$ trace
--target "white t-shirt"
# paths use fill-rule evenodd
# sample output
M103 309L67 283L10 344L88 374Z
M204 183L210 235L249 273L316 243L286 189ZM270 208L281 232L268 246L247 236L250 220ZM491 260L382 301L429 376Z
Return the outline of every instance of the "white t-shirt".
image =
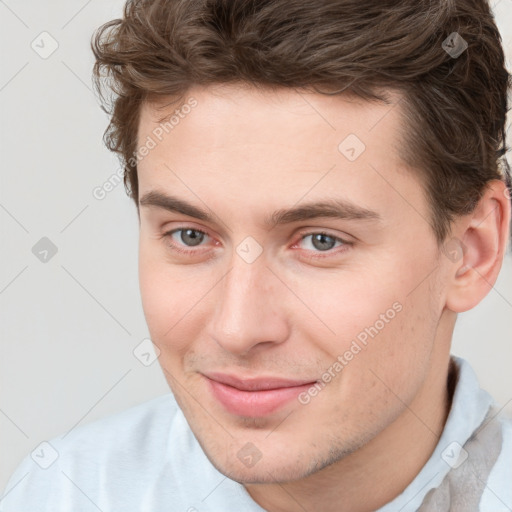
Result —
M170 392L122 412L76 428L63 438L56 438L41 444L23 459L9 481L0 502L0 512L208 512L260 512L264 510L254 502L243 486L219 473L208 460L194 436ZM475 510L486 512L510 512L512 508L512 419L504 417L488 393L480 389L475 375L469 364L461 358L452 356L458 372L451 409L442 436L430 459L403 493L381 508L378 512L444 511L471 512Z

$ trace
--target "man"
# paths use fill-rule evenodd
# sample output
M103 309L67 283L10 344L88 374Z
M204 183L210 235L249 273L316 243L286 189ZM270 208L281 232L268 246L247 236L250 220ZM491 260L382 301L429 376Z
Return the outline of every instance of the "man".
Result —
M357 2L353 1L136 0L127 2L123 18L104 25L93 40L98 88L108 83L116 93L105 142L124 160L126 187L136 204L140 222L140 282L144 312L171 393L73 431L68 437L49 441L60 457L44 470L27 457L13 476L0 503L0 511L273 511L512 511L512 422L480 387L467 361L449 355L456 315L475 307L495 284L509 240L511 211L504 125L510 84L499 36L488 5L482 0Z

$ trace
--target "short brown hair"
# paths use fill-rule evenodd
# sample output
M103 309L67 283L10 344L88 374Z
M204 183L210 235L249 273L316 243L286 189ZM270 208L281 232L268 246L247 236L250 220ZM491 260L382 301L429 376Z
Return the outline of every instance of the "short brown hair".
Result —
M505 179L510 189L510 169L504 156L507 151L505 132L508 90L512 82L507 70L500 35L486 0L284 0L127 0L122 19L111 20L96 31L91 42L96 61L93 72L96 89L112 118L103 138L108 148L120 155L124 170L125 188L138 205L137 164L135 158L140 110L143 102L172 97L182 99L193 85L245 82L258 87L278 87L297 88L327 94L351 93L368 100L386 101L385 89L400 91L406 123L402 136L401 156L405 163L419 171L431 208L431 225L438 241L445 240L454 216L471 213L489 182L494 179ZM107 101L105 90L113 91L114 99ZM448 49L462 50L467 47L459 56Z

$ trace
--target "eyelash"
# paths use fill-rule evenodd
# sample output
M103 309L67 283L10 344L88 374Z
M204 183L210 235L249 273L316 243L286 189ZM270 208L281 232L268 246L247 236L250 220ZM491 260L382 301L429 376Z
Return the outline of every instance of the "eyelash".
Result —
M334 248L324 251L313 251L309 258L314 259L320 259L333 256L334 255L338 255L347 250L353 243L336 236L330 234L321 230L319 231L313 231L303 232L299 234L300 238L291 246L294 247L309 236L320 234L327 236L337 242L341 242L341 249L339 245L337 252ZM172 239L172 234L189 229L193 230L194 232L209 236L205 231L195 228L184 226L171 230L163 234L161 238ZM192 249L183 249L183 247L175 244L173 241L168 244L172 250L185 255L191 255L199 251Z

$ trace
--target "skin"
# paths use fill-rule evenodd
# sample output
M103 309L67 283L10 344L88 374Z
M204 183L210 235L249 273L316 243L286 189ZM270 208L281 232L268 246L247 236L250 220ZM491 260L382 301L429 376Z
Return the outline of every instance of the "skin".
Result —
M493 181L473 214L455 220L450 237L464 241L463 257L451 258L438 245L429 222L429 207L420 179L398 157L401 106L370 103L344 96L330 97L287 89L272 92L234 84L192 88L187 95L199 103L138 163L139 199L152 191L171 194L215 216L207 221L156 206L140 205L139 278L144 311L152 340L161 352L158 362L191 428L211 462L222 473L243 484L253 499L270 512L309 510L361 512L375 510L401 493L428 460L441 434L450 406L447 383L450 344L457 313L472 308L487 294L497 277L506 245L510 208L503 182ZM203 372L216 371L249 377L266 376L320 381L329 367L335 376L305 405L294 399L272 414L252 419L227 412L211 393ZM379 219L342 219L322 217L273 226L263 223L274 211L326 199L341 199L378 214ZM352 341L398 302L402 309L339 371L332 371L333 363L350 348ZM141 146L154 131L163 113L177 108L145 103L141 112L138 139ZM350 134L355 134L367 147L355 161L349 161L337 147ZM250 264L237 253L237 247L249 236L256 240L263 252ZM250 441L262 456L251 468L244 465L236 454ZM184 235L180 228L207 232L199 245L192 245ZM313 244L311 233L327 232L331 249ZM174 248L192 251L185 255Z

